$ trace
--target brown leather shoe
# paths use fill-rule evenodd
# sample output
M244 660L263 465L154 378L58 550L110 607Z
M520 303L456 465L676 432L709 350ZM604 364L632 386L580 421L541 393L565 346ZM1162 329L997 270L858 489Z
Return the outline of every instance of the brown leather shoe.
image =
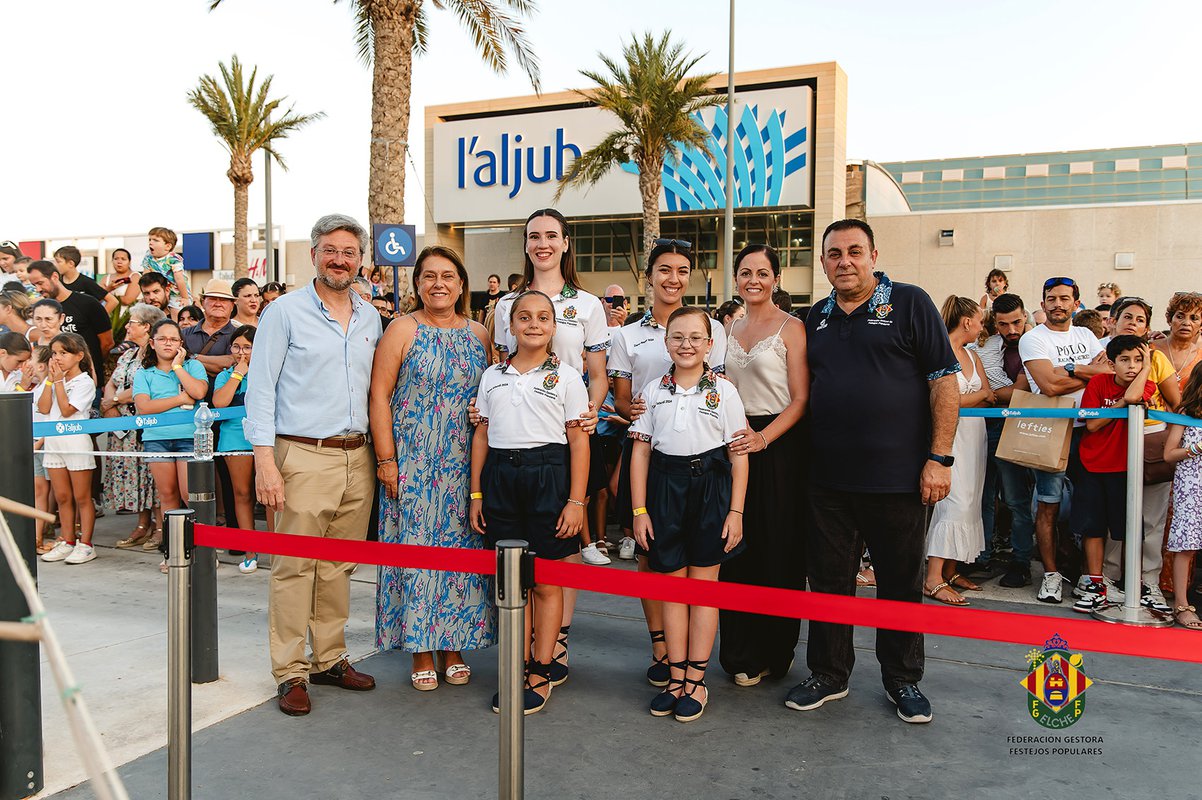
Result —
M278 686L278 704L281 711L289 716L301 716L309 714L311 710L311 704L308 694L306 681L302 678L293 678Z
M316 684L337 686L348 690L363 691L374 689L376 684L373 677L354 669L346 657L333 666L323 672L314 672L310 674L310 682Z

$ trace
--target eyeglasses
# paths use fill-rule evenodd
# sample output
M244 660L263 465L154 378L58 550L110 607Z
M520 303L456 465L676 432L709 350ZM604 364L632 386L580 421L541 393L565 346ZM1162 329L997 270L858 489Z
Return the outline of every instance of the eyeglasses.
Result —
M337 256L341 256L346 259L354 261L359 260L360 256L360 251L356 248L337 249L332 247L327 246L318 249L317 252L325 258L331 259Z
M1066 277L1054 277L1046 280L1043 287L1045 292L1054 287L1059 285L1063 285L1072 287L1077 285L1073 279Z
M229 351L233 354L237 354L250 353L252 350L252 345L232 345Z
M686 337L680 334L673 334L667 337L668 343L675 348L680 348L687 342L695 349L699 349L711 340L708 337L697 335Z
M182 343L182 338L166 337L156 336L153 340L154 342L162 344L178 344Z
M672 246L687 249L692 249L692 244L690 241L677 239L663 238L658 238L653 241L654 246Z

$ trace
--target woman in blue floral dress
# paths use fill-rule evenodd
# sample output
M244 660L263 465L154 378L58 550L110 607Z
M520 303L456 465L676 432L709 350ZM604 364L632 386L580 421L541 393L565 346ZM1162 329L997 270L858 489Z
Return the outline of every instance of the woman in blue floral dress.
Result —
M484 547L484 541L467 525L471 433L466 406L475 395L491 347L485 328L469 318L467 274L459 255L436 245L422 251L414 268L416 311L391 323L379 344L373 367L370 414L381 492L379 536L380 542L468 548ZM466 684L471 672L460 652L488 647L496 642L491 580L478 574L381 567L377 589L376 646L413 653L412 685L423 692L437 688L439 673L450 684Z

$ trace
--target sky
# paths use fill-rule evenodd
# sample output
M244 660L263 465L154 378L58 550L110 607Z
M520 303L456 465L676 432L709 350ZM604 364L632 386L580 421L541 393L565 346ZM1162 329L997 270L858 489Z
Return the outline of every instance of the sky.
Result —
M0 239L55 239L143 233L154 224L181 230L220 230L233 226L233 189L225 175L229 160L201 115L186 103L186 91L233 54L273 78L273 96L284 95L299 113L322 111L327 116L279 144L290 170L273 169L273 217L288 239L304 238L316 217L337 210L366 220L371 72L358 60L349 5L322 0L228 0L210 13L207 0L42 0L0 3L0 98ZM736 0L735 71L837 60L848 76L848 158L887 161L1202 141L1202 104L1195 99L1199 62L1183 32L1202 30L1202 4L1188 0L1140 4L1077 0L1013 0L1003 3L776 0ZM544 92L588 86L578 70L599 67L597 52L617 55L632 32L669 30L701 59L699 71L726 72L728 54L727 0L543 0L525 23L540 65ZM430 6L430 53L415 60L410 141L414 143L406 183L406 221L423 228L423 108L430 105L533 94L530 82L518 68L498 76L481 62L453 14ZM262 160L257 158L248 214L251 226L263 221Z

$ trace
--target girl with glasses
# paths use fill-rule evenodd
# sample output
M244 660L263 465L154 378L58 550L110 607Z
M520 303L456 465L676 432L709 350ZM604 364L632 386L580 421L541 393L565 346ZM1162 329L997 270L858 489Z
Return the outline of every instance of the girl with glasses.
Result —
M219 422L218 455L223 457L230 474L233 492L234 509L238 527L244 530L255 530L253 455L222 455L237 452L247 453L253 449L244 434L243 419L230 419ZM232 334L230 353L236 360L235 364L220 372L214 379L213 406L217 408L245 407L246 382L256 328L245 324ZM257 570L257 553L245 552L238 570L245 575Z
M204 399L208 390L208 380L204 367L199 361L189 358L183 343L179 323L165 318L153 326L142 362L142 369L135 374L133 390L136 411L142 415L156 415L183 409L192 409L196 401ZM163 512L181 508L187 493L186 459L193 446L194 426L190 422L174 425L158 425L142 429L144 452L161 456L150 461L150 468L158 493L160 506ZM161 531L142 546L148 550L158 549ZM166 561L160 565L160 571L166 572Z

